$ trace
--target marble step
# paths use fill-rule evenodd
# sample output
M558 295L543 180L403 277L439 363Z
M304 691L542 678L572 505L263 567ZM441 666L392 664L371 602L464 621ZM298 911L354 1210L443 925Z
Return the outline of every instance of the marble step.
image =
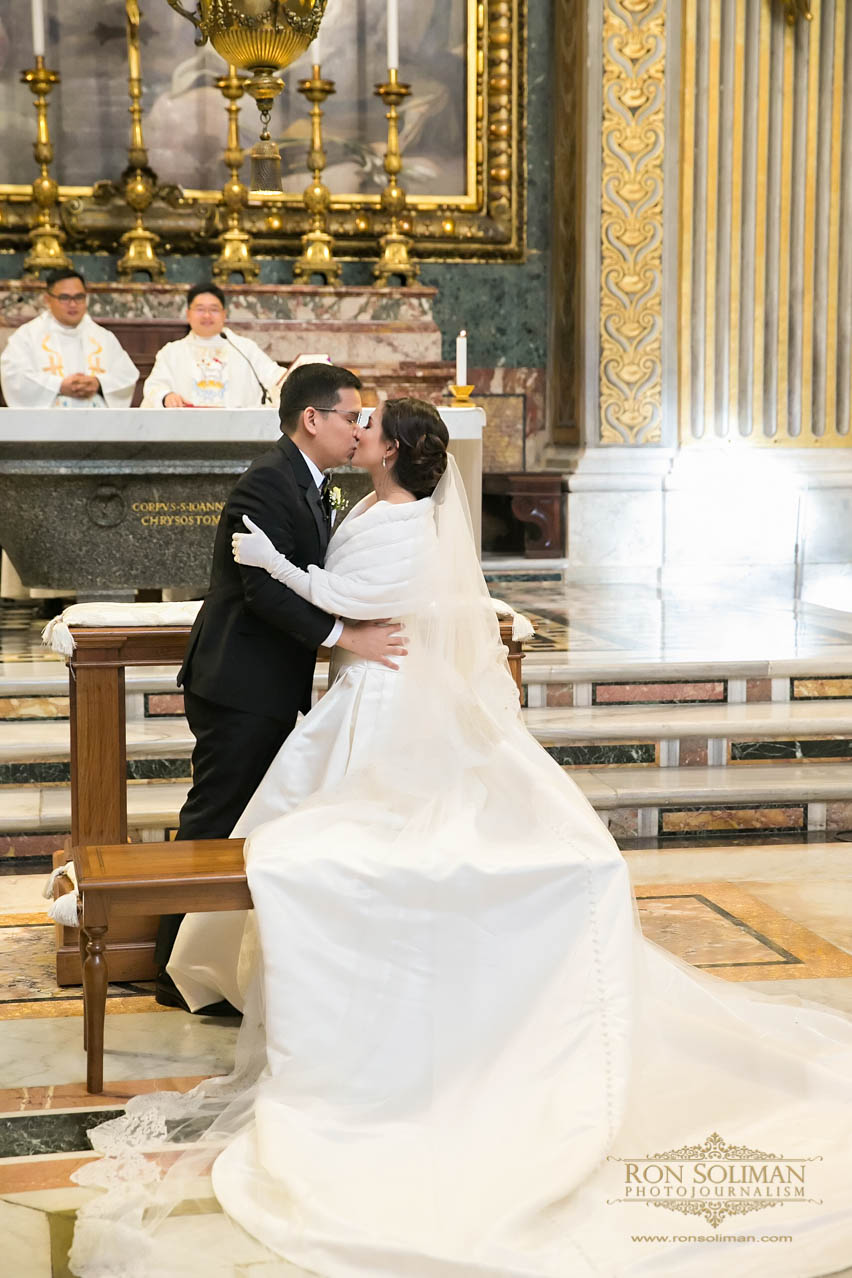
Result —
M67 832L70 828L71 813L70 790L66 785L48 786L28 785L0 787L0 830L23 834L34 833ZM176 827L178 813L188 790L188 781L128 783L127 791L129 828L136 831L159 830Z
M768 739L801 740L808 737L852 739L852 700L708 705L569 707L524 710L525 725L542 745L553 748L577 742L636 742L699 738L744 741ZM30 721L0 720L0 763L66 761L70 753L70 728L67 720L47 719ZM194 741L183 716L127 719L127 758L188 758Z
M526 654L522 668L524 681L529 688L544 691L547 685L571 685L657 683L692 683L741 681L744 701L746 681L788 680L794 678L852 678L852 658L846 650L838 656L826 654L758 661L707 657L701 660L674 655L663 657L633 657L620 651L611 655L572 654L532 650ZM0 661L0 700L17 697L67 696L68 676L64 661L48 658L43 660ZM176 666L129 667L126 672L127 694L174 693ZM316 691L327 685L327 664L317 665L314 685ZM755 690L755 701L769 699L769 690Z
M696 767L676 768L576 768L569 775L593 806L601 812L617 809L718 807L744 805L821 804L852 799L852 767L848 764L805 764L781 762L770 766L755 765L745 768ZM0 787L0 831L20 833L67 831L70 825L70 792L68 786L10 786ZM127 788L129 825L134 830L173 828L189 784L184 781L131 781Z
M0 725L5 721L22 723L33 720L67 720L68 674L65 664L55 661L40 661L28 663L0 663ZM176 685L177 666L128 667L125 674L126 710L128 722L146 718L146 698L150 695L172 696L180 693ZM313 685L314 694L324 691L328 681L328 664L323 662L316 667Z
M657 848L627 848L623 853L633 883L638 885L672 883L677 884L698 882L797 883L809 892L816 884L832 887L839 881L849 882L849 872L852 865L852 847L846 842L747 843L729 844L721 843L703 844L699 841L689 846Z
M44 660L18 663L8 662L0 663L0 698L48 696L65 696L68 692L68 672L64 662L56 660ZM170 665L141 667L128 667L125 676L126 692L131 693L176 692L175 679L178 668Z
M820 803L852 800L852 766L848 762L807 764L780 762L764 766L756 764L746 767L597 768L571 769L569 774L596 809L658 807L680 807L810 803Z
M704 704L638 704L611 706L530 708L525 711L525 722L531 733L544 745L558 745L587 740L654 740L692 737L721 738L740 741L780 737L791 739L814 736L852 736L852 699Z
M762 659L738 656L696 655L694 650L680 654L675 651L658 654L631 653L620 650L611 653L572 653L550 650L528 650L523 661L524 681L535 684L546 683L633 682L727 680L764 680L778 678L852 677L852 652L844 644L836 654L824 649L817 652Z
M70 752L70 726L67 720L37 720L33 721L0 721L0 763L68 761ZM128 720L126 730L126 746L128 758L189 757L195 741L184 717L157 716L149 719Z

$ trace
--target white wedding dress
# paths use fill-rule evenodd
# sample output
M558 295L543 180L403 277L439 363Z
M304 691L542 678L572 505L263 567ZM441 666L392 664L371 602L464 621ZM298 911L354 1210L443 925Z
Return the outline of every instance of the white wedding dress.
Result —
M144 1188L136 1148L175 1140L181 1120L209 1127L194 1153L224 1211L282 1267L255 1272L333 1278L599 1278L819 1278L852 1263L852 1019L825 1010L752 992L697 972L640 937L624 858L575 785L525 731L462 508L458 478L452 472L431 498L404 506L360 505L335 533L326 565L299 586L334 610L354 617L406 613L411 652L399 674L347 658L329 692L291 735L241 820L259 946L243 945L243 978L235 977L242 920L209 961L188 942L173 967L180 984L204 1002L225 993L247 1003L238 1075L186 1098L136 1098L125 1118L90 1133L106 1157L87 1178L114 1187L79 1215L71 1271L84 1277L255 1273L223 1262L214 1233L185 1249L163 1216L186 1196L186 1168ZM759 1168L739 1198L746 1167Z

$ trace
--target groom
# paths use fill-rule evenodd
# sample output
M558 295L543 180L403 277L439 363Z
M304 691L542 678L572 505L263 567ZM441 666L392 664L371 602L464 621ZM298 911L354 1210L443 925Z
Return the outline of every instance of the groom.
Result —
M210 587L192 630L178 682L184 689L187 720L196 740L192 758L193 783L180 814L178 840L227 838L301 712L309 710L317 647L338 645L366 658L396 668L392 659L405 653L398 625L386 623L345 623L298 597L261 569L238 565L232 557L231 534L244 530L243 514L254 520L289 559L302 568L323 563L332 523L323 470L349 462L358 438L361 382L353 372L338 366L316 363L295 368L283 385L280 401L281 439L240 477L221 514L215 541ZM156 947L158 1003L182 1007L184 1003L165 970L182 916L173 915L162 918Z

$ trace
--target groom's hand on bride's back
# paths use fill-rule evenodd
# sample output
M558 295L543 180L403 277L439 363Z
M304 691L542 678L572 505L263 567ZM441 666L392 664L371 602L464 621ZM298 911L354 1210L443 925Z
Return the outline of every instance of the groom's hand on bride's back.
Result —
M393 670L400 669L395 660L407 655L407 637L401 633L401 623L388 620L365 622L346 622L336 645L344 648L367 660L378 662Z

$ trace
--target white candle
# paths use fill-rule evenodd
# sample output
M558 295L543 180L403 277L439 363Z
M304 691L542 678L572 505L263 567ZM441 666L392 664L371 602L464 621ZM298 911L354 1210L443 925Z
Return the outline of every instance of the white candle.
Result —
M399 27L398 0L387 0L387 60L388 68L399 69Z
M32 38L34 55L43 57L45 53L45 31L44 8L43 0L31 0Z
M458 335L456 341L456 385L461 386L467 385L467 335L464 329Z
M321 43L322 27L320 27L315 38L310 47L312 65L321 65L322 59Z

